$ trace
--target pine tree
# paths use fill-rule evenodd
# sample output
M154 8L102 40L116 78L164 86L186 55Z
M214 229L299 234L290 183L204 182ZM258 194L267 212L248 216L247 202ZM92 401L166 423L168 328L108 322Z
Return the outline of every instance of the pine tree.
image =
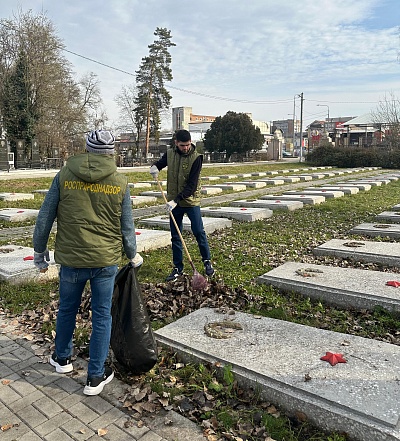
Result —
M136 127L146 127L145 144L145 157L147 158L149 150L149 143L150 135L154 136L156 140L158 140L161 122L160 112L168 108L172 97L165 87L165 82L171 81L173 77L171 67L170 67L172 59L169 52L169 48L176 45L170 40L172 39L171 32L165 28L157 28L154 34L157 38L149 47L149 55L143 58L140 67L136 72L137 94L135 101L135 123ZM137 133L138 139L141 133Z

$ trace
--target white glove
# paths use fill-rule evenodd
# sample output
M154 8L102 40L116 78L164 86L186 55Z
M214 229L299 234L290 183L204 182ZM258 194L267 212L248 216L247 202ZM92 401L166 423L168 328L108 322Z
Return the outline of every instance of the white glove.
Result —
M34 266L40 270L46 270L50 264L46 263L50 261L49 250L46 248L45 252L39 253L35 251L34 252Z
M156 178L157 180L159 173L159 171L157 167L158 166L152 165L150 169L150 173L156 181Z
M174 200L170 200L172 201L167 202L166 207L167 212L171 212L177 205L177 204Z
M131 262L134 268L140 267L143 263L143 258L139 253L135 253L137 254L131 260Z

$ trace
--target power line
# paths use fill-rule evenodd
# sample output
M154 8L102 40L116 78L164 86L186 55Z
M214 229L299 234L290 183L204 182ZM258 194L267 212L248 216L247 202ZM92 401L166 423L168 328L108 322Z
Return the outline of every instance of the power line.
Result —
M216 100L234 102L240 103L259 104L280 104L290 102L293 100L291 99L275 100L267 101L269 100L258 100L260 101L238 99L232 98L223 97L189 90L169 85L166 85L166 87L174 90ZM77 53L69 50L65 48L62 48L64 51L79 57L108 68L131 76L135 76L136 74L99 61L94 59ZM311 99L307 99L303 98L303 101L322 103L337 104L376 104L376 101L332 101Z
M165 87L172 89L195 95L196 95L212 99L226 101L242 103L261 104L278 104L282 103L291 102L291 99L278 100L270 101L259 101L245 100L223 97L193 91L168 85ZM74 55L111 69L131 76L135 76L135 74L110 65L106 64L94 59L63 48L64 51L70 53Z

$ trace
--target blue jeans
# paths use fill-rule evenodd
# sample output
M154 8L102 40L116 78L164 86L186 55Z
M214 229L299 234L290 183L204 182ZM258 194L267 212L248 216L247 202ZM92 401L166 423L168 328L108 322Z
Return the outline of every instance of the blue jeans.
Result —
M67 358L73 354L73 344L72 340L76 322L76 316L81 303L81 298L86 282L90 280L91 292L92 330L89 349L90 360L88 366L88 377L95 377L102 376L104 372L104 364L108 355L110 340L112 319L111 312L112 298L115 278L118 267L116 265L100 268L76 268L61 266L60 273L60 285L59 289L60 301L56 324L55 353L60 358Z
M191 230L197 241L200 253L203 261L211 259L207 237L204 228L200 208L199 206L189 207L181 207L177 205L172 212L181 233L182 232L183 226L183 217L186 213L191 223ZM183 249L181 240L172 219L170 218L171 241L172 245L173 261L174 267L178 268L179 272L183 270Z

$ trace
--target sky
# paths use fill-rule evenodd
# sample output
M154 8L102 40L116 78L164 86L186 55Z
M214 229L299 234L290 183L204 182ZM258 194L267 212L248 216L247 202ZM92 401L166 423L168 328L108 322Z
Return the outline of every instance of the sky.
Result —
M113 128L118 127L119 113L115 98L124 86L133 85L142 58L148 55L148 45L153 43L155 28L160 27L170 30L175 47L170 48L173 80L165 84L172 96L171 107L191 106L193 114L222 116L229 111L251 113L254 120L270 122L274 120L300 118L300 95L303 94L303 127L315 120L344 117L361 115L376 109L380 101L400 96L400 0L196 0L109 0L105 1L85 0L0 0L0 18L10 19L21 10L45 14L53 24L57 35L65 45L64 55L68 59L77 80L91 71L98 76L104 106L110 119L109 125ZM164 130L172 129L171 117L162 122Z

